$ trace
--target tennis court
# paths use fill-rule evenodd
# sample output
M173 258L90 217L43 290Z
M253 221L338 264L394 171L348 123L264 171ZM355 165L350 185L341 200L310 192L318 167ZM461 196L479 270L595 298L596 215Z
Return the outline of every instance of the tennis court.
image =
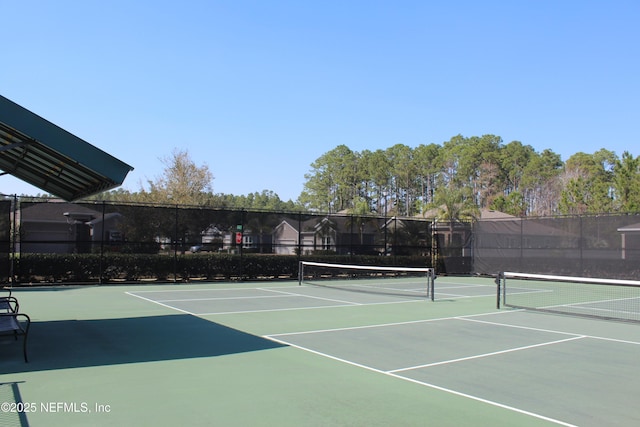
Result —
M640 415L636 400L640 390L640 324L496 308L497 286L490 277L438 277L432 302L421 278L401 277L390 279L328 281L321 286L293 282L219 283L55 289L18 293L24 305L41 310L29 345L33 361L27 366L3 344L0 383L25 402L86 401L109 404L109 413L30 413L14 420L15 425L111 425L174 425L177 421L190 425L458 425L639 425ZM75 334L66 343L82 347L71 361L71 350L46 348L46 339L35 331L48 328L49 338L57 321ZM67 316L51 307L52 301L66 308ZM108 345L118 345L120 353L109 355Z

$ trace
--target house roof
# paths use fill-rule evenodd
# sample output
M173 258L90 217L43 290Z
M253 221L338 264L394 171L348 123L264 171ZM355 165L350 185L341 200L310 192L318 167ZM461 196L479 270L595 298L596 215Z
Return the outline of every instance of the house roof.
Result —
M480 212L481 216L480 217L481 220L485 220L485 219L489 220L500 219L512 219L516 218L515 216L498 211L485 209L482 209Z
M70 203L53 201L45 203L22 204L23 208L20 211L20 217L22 222L63 222L67 220L64 214L82 215L95 218L101 218L102 214L98 211L84 206Z
M640 232L640 223L638 223L636 224L629 225L622 227L618 228L617 231L622 233L639 232Z
M512 219L518 217L498 211L487 209L480 209L480 216L478 219L482 220L507 219ZM441 213L444 207L434 208L428 210L423 213L415 216L422 218L433 219L438 217Z
M70 201L111 189L121 185L127 174L134 168L4 97L0 95L0 169L22 180L62 199Z
M350 230L351 226L348 222L352 218L344 216L337 215L335 216L314 217L301 222L295 219L287 218L283 218L279 225L275 228L282 226L286 223L295 231L299 233L311 232L315 231L328 221L333 225L333 228L340 230ZM372 224L368 222L364 224L364 232L374 232L376 227ZM358 227L354 226L354 230Z

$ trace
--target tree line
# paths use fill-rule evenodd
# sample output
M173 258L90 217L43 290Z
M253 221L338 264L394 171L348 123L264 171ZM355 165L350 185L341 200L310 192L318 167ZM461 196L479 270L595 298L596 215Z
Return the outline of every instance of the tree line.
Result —
M151 205L203 206L224 209L235 209L281 211L301 211L303 207L292 201L283 201L274 191L264 190L244 195L238 195L218 193L213 193L213 183L214 177L207 164L198 165L192 160L187 150L174 149L171 155L160 160L165 165L162 174L153 180L148 180L146 185L141 185L139 190L134 192L121 188L95 195L88 199Z
M354 151L345 145L340 145L319 157L311 166L299 202L308 209L331 212L347 211L360 213L369 212L407 216L421 215L430 217L453 218L477 216L481 209L495 210L518 216L539 216L619 212L632 212L640 210L640 159L625 151L620 158L610 150L602 149L592 154L576 153L564 163L558 154L549 149L538 152L532 147L515 140L506 145L499 136L489 135L466 137L458 135L441 144L420 145L414 148L399 143L387 149Z
M466 137L458 135L441 144L423 144L413 148L400 143L386 149L354 151L345 145L340 145L322 155L310 165L310 170L305 176L304 188L297 201L284 201L271 189L244 195L218 194L213 192L213 175L206 164L199 166L192 161L187 151L176 149L170 157L162 159L165 169L160 177L149 181L136 192L120 189L95 195L92 199L133 203L201 206L234 209L285 211L346 212L359 215L366 214L435 217L441 219L476 218L482 209L494 210L517 216L539 216L631 212L640 211L640 157L634 157L626 150L620 157L610 150L602 149L592 154L578 152L564 162L558 154L549 149L538 152L531 146L515 141L505 144L499 136L489 135Z

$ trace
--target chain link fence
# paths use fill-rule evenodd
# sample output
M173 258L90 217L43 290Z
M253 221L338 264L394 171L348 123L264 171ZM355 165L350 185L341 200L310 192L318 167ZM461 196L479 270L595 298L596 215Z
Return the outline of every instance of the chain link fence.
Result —
M180 206L155 206L108 202L69 203L56 200L9 196L0 201L1 282L18 284L65 283L168 282L203 280L240 280L297 278L298 262L303 260L372 265L389 265L413 267L437 267L440 273L469 273L471 269L470 224L437 223L421 218L403 218L366 215L257 211Z
M49 283L179 282L198 280L239 280L296 278L300 260L354 264L417 267L435 267L438 274L463 274L494 275L501 271L611 278L637 279L640 269L640 214L600 215L561 217L480 220L473 223L432 221L421 218L404 218L363 215L260 211L174 206L155 206L107 202L66 203L54 200L11 196L0 200L0 282L26 284Z
M602 215L538 218L520 218L493 220L482 220L475 223L473 231L474 241L473 248L474 272L478 274L496 274L503 271L544 274L638 280L640 269L640 214L635 214Z

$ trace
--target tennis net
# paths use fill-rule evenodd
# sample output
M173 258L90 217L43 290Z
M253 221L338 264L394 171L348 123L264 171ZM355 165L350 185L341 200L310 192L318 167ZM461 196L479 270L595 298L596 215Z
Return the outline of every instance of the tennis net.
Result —
M428 298L434 301L434 292L435 272L434 268L421 268L355 265L300 261L299 266L299 284L309 284L342 289L359 292L371 292L415 298Z
M509 272L503 272L498 275L496 282L498 286L497 303L498 309L502 298L502 304L507 307L527 309L582 316L634 322L640 322L640 281L533 274Z

